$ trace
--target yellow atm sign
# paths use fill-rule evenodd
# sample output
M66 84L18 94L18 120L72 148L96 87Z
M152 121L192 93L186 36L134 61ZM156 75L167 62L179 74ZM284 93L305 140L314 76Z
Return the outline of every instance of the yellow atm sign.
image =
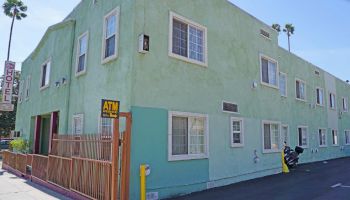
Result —
M121 101L118 101L102 99L101 108L101 117L104 118L119 118L120 102Z

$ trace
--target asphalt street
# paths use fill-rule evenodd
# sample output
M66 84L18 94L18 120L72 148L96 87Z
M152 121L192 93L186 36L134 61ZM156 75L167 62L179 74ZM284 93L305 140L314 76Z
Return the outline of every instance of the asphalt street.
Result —
M176 198L172 200L266 200L346 200L350 200L350 158L343 158L341 159L329 160L327 163L319 162L301 165L287 174L279 174L256 179L238 183L227 186L212 189L201 192L194 193L189 195Z

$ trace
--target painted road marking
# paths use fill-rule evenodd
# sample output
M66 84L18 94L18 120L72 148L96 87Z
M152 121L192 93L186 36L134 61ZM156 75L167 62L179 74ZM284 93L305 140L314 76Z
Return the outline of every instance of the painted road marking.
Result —
M331 186L331 188L341 187L344 188L350 188L350 186L342 185L341 183L337 183L337 184Z

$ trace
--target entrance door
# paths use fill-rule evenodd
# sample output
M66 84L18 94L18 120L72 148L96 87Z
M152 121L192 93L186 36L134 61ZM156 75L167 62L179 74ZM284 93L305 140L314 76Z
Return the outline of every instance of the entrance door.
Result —
M48 155L49 149L50 130L50 115L48 116L42 116L41 131L41 138L40 147L40 151L39 153L43 155Z

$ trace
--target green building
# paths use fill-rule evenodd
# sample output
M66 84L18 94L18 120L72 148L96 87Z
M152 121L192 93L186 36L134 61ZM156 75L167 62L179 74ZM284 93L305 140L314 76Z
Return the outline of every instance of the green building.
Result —
M101 99L115 99L121 101L121 112L132 112L132 129L130 199L139 199L139 164L149 164L152 173L147 177L147 192L160 198L175 196L273 174L281 172L281 149L284 141L292 147L298 145L305 148L300 161L304 163L349 156L350 149L350 116L348 105L350 90L349 84L278 46L278 32L225 0L151 0L84 0L60 23L50 26L39 44L24 62L22 67L21 88L15 129L32 142L32 152L48 154L50 133L77 134L107 132L112 130L111 120L100 118ZM149 51L139 47L143 38L149 39ZM35 134L35 130L40 130L40 141Z

